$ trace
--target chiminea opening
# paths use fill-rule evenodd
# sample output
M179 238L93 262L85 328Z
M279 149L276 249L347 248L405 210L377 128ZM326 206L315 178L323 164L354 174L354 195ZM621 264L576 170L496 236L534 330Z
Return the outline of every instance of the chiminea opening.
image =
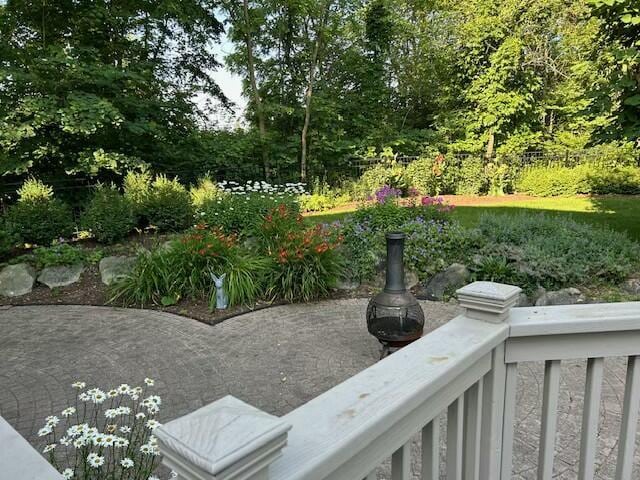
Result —
M425 320L423 311L417 300L406 288L404 276L404 250L405 234L398 232L393 232L386 234L387 256L386 280L384 290L372 298L368 305L366 315L368 331L379 340L382 346L381 358L418 339L422 336Z

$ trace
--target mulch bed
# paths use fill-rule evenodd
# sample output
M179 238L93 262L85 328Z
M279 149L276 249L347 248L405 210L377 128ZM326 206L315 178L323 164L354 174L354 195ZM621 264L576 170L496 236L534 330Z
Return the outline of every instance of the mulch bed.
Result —
M29 294L17 297L0 297L0 305L87 305L121 307L122 305L108 303L108 287L102 283L97 266L88 266L81 276L80 281L69 286L52 289L37 283ZM216 310L210 312L207 299L183 299L176 305L166 307L155 305L146 305L145 309L168 312L195 319L210 325L215 325L227 319L253 311L283 304L283 302L259 302L251 307L239 306L220 311ZM362 286L351 292L335 291L331 298L334 299L367 297L371 295L372 289L366 286Z

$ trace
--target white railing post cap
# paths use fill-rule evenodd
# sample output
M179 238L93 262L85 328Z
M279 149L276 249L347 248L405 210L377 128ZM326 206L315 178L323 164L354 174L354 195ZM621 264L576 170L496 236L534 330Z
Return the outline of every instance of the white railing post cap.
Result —
M484 281L476 281L457 290L457 297L461 306L466 309L466 315L471 318L482 320L493 323L501 323L508 317L510 309L517 303L521 288L516 286Z
M266 473L269 465L278 458L287 442L287 434L291 426L277 417L266 413L231 396L226 396L219 400L157 428L155 432L164 463L179 474L179 478L205 480L247 480L257 478L267 478Z

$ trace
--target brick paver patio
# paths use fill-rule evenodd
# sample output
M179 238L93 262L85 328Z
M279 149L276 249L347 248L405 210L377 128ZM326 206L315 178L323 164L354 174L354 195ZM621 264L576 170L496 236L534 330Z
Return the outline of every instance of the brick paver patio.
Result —
M367 334L364 322L365 299L355 299L276 307L247 314L213 326L163 312L79 306L0 307L0 414L32 443L37 444L35 433L47 415L59 412L74 395L70 385L75 379L106 388L125 382L138 384L147 376L155 379L158 393L163 397L162 419L166 421L194 410L229 393L272 414L282 415L377 361L379 353L377 341ZM535 479L543 367L539 364L522 365L518 397L518 417L515 456L514 479ZM556 478L576 479L585 361L563 362L561 402L557 445ZM603 388L603 411L599 441L600 449L598 478L613 480L624 376L624 361L609 358ZM428 331L458 314L455 305L424 302ZM385 468L378 473L379 478L389 478Z

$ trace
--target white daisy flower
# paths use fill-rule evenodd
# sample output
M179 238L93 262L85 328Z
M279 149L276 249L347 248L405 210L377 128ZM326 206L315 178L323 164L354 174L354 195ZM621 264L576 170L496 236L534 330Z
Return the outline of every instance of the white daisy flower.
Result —
M42 437L50 434L53 430L51 426L46 426L42 428L37 433L39 437Z
M154 386L154 380L150 378L146 378L145 377L144 382L147 386Z
M134 461L127 457L125 458L123 458L120 462L121 466L126 469L130 468L134 466Z
M142 412L140 412L135 415L135 417L138 419L142 419L146 417L146 415Z
M118 414L121 415L127 415L131 413L131 409L130 407L122 406L116 409Z
M131 432L131 427L127 426L121 426L119 430L123 433L125 433L126 434Z
M119 395L118 391L114 389L112 389L107 392L107 396L110 398L113 398Z
M75 439L73 442L73 446L76 448L80 448L86 445L86 439L83 437L82 437Z
M65 436L63 437L61 437L59 441L60 443L61 444L65 446L70 446L72 442L70 441L72 440Z
M87 402L91 400L91 397L85 392L82 393L78 395L78 399L82 401Z
M118 410L116 409L106 409L104 413L105 417L109 419L115 418L118 414Z
M87 461L91 467L95 468L99 468L101 466L105 463L105 460L103 456L100 456L95 453L90 453L87 457Z
M76 413L76 411L75 407L68 407L61 412L62 416L67 417L68 417Z
M58 417L56 416L49 416L45 418L47 426L56 426L60 421Z
M51 443L53 444L46 445L43 450L43 453L48 453L52 451L56 448L57 444L55 443Z
M82 389L86 387L86 383L84 382L79 381L72 383L72 387L78 389Z
M160 422L159 422L155 420L151 419L146 422L146 426L150 429L153 430L157 428L161 425Z
M116 437L115 441L114 442L114 446L120 448L126 448L129 444L129 440L126 439L121 437Z
M127 384L120 384L122 385L118 386L116 390L121 394L126 394L129 392L130 388L131 387Z
M62 477L66 480L68 480L72 479L74 475L74 471L70 468L66 468L62 473Z

